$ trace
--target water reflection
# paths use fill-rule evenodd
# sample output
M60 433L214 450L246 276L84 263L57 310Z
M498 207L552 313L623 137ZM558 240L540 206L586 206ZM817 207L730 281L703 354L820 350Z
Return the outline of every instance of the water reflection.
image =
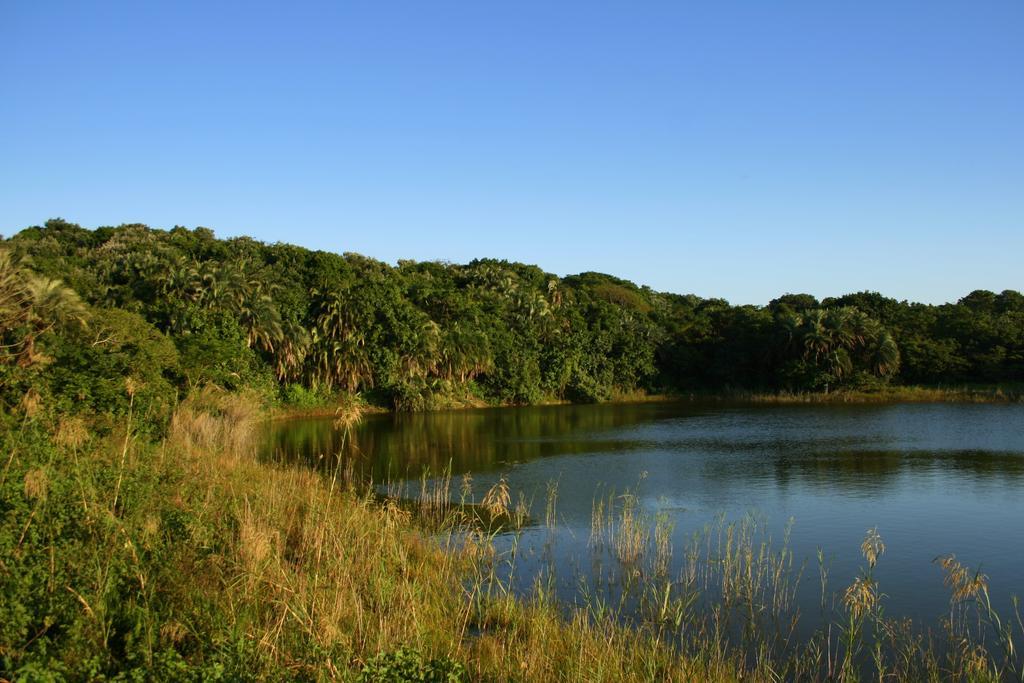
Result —
M570 602L578 586L575 575L587 566L594 499L630 488L645 515L668 515L674 528L672 543L682 549L691 535L722 514L734 520L752 512L764 517L768 532L780 537L788 519L796 519L791 545L798 562L815 557L819 547L827 551L837 587L854 577L862 561L857 549L866 529L878 525L890 548L877 574L887 595L887 613L934 619L948 610L948 596L932 559L953 551L969 566L983 565L1002 604L1024 588L1024 545L1010 536L1024 519L1024 405L764 406L685 403L554 407L369 416L345 438L329 419L299 420L271 425L265 457L325 469L340 461L357 475L374 482L413 480L408 491L415 496L421 472L474 475L469 497L477 499L502 476L528 504L530 517L543 520L547 485L558 481L558 529L529 528L513 541L521 554L519 579L525 589L545 564L529 558L551 557L565 579L557 593ZM804 597L815 600L813 585Z
M424 470L439 472L449 468L453 474L490 472L509 465L553 456L629 450L642 444L599 436L613 434L616 429L679 412L666 406L617 406L617 410L587 409L596 407L564 406L533 408L460 411L419 414L370 415L347 437L328 419L300 419L271 425L265 456L276 460L320 466L334 458L354 458L362 464L364 474L377 480L417 476Z
M609 406L579 406L463 411L405 415L372 415L346 436L328 419L301 419L271 425L264 457L316 467L330 467L337 458L356 461L356 471L375 481L416 478L422 471L485 474L547 457L660 452L706 478L730 480L736 486L762 483L768 477L783 489L795 485L834 489L882 491L898 485L900 477L940 474L975 480L991 478L1013 485L1024 476L1022 410L1015 406L908 406L728 407L687 404L641 404ZM677 462L660 463L664 471L650 474L676 478L683 475Z

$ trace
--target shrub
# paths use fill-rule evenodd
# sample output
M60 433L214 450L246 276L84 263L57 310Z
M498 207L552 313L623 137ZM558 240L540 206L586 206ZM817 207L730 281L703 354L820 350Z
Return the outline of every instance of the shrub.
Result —
M302 408L314 408L323 405L331 400L329 393L315 388L308 388L302 384L292 383L285 386L281 392L281 398L283 403L289 407Z
M469 680L466 670L462 664L447 657L436 658L427 660L419 651L403 647L391 653L383 653L370 660L362 669L359 680L365 683L394 683L405 682L428 683L456 683Z

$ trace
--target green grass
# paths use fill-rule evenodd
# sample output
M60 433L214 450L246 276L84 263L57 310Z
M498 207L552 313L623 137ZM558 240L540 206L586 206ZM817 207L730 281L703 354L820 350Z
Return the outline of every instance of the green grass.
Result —
M606 403L648 403L682 401L712 401L780 404L808 404L831 403L854 404L889 403L935 403L948 402L971 403L1014 403L1024 401L1024 385L1006 384L1002 385L971 385L939 387L889 385L870 390L841 389L828 392L818 391L792 392L787 391L771 392L731 391L678 393L614 392ZM271 417L279 420L308 417L331 417L353 401L360 402L365 412L392 412L394 408L381 405L374 405L358 397L344 396L312 405L285 403L272 410ZM420 410L449 410L497 407L470 396L459 399L445 400L439 399L420 406ZM535 405L567 405L568 401L550 398Z
M794 404L809 403L849 403L853 404L874 403L954 402L975 403L1012 403L1024 400L1024 386L1016 384L1002 385L972 385L936 387L889 385L869 390L841 389L828 392L818 391L792 392L755 392L745 391L680 394L676 398L692 400L716 400L761 403Z

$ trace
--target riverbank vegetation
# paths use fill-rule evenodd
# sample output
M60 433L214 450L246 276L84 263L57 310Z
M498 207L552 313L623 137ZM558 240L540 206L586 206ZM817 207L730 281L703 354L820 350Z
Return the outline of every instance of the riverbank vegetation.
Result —
M926 386L888 384L868 389L844 388L833 392L811 391L794 391L756 392L744 391L694 392L673 396L673 400L720 401L739 403L766 403L789 404L812 403L930 403L952 402L959 403L1016 403L1024 399L1024 385L1017 383L1006 383L995 385Z
M112 378L142 374L147 409L204 384L255 391L269 400L308 411L333 404L339 395L358 395L371 405L407 410L562 401L600 401L658 393L820 397L922 396L1018 399L1024 378L1024 294L974 291L957 302L939 306L901 302L868 291L820 301L807 294L785 294L763 306L733 306L722 300L658 292L606 274L588 273L560 278L530 265L481 259L465 265L403 261L394 267L357 254L340 255L242 238L219 240L207 229L162 231L136 225L89 230L55 219L42 227L27 228L2 243L5 273L17 267L74 292L78 314L94 321L73 334L47 335L43 346L52 366L45 392L76 410L108 410ZM20 353L24 359L35 353L40 330Z

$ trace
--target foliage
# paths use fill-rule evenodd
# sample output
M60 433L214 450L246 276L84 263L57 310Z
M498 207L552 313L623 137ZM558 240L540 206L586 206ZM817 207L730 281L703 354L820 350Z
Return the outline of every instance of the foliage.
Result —
M282 387L281 392L281 399L284 404L289 407L299 409L311 409L326 405L331 399L332 395L326 392L314 390L298 383L291 383Z
M54 361L42 348L46 340L60 333L73 333L74 329L85 323L85 309L75 292L67 288L58 280L42 276L33 271L26 259L13 255L6 247L0 247L0 389L20 384L37 369Z
M180 371L178 351L172 341L138 314L120 309L90 309L88 328L67 336L52 339L48 345L55 362L43 374L54 410L66 414L86 414L95 421L103 418L108 427L128 414L130 404L134 406L136 416L144 416L138 423L147 429L163 423L177 398L176 385ZM132 387L131 395L125 390L129 383Z
M0 258L0 384L8 387L7 405L14 405L28 389L100 414L121 415L128 406L117 385L130 375L146 388L136 400L154 414L176 394L210 383L230 389L252 388L303 408L338 391L364 394L377 404L407 411L477 403L528 404L547 400L596 401L647 392L792 392L883 391L888 384L960 385L1024 382L1024 295L974 291L955 304L933 306L897 301L868 291L820 301L809 294L784 294L764 306L733 306L722 300L662 293L593 271L560 279L533 266L488 259L464 264L401 262L395 267L353 253L339 255L241 238L219 241L209 229L157 231L137 224L90 231L57 219L4 240Z
M421 683L458 683L469 680L467 672L463 666L447 657L426 660L418 650L401 648L393 652L381 654L372 659L362 668L359 680L366 683L400 683L404 682Z

